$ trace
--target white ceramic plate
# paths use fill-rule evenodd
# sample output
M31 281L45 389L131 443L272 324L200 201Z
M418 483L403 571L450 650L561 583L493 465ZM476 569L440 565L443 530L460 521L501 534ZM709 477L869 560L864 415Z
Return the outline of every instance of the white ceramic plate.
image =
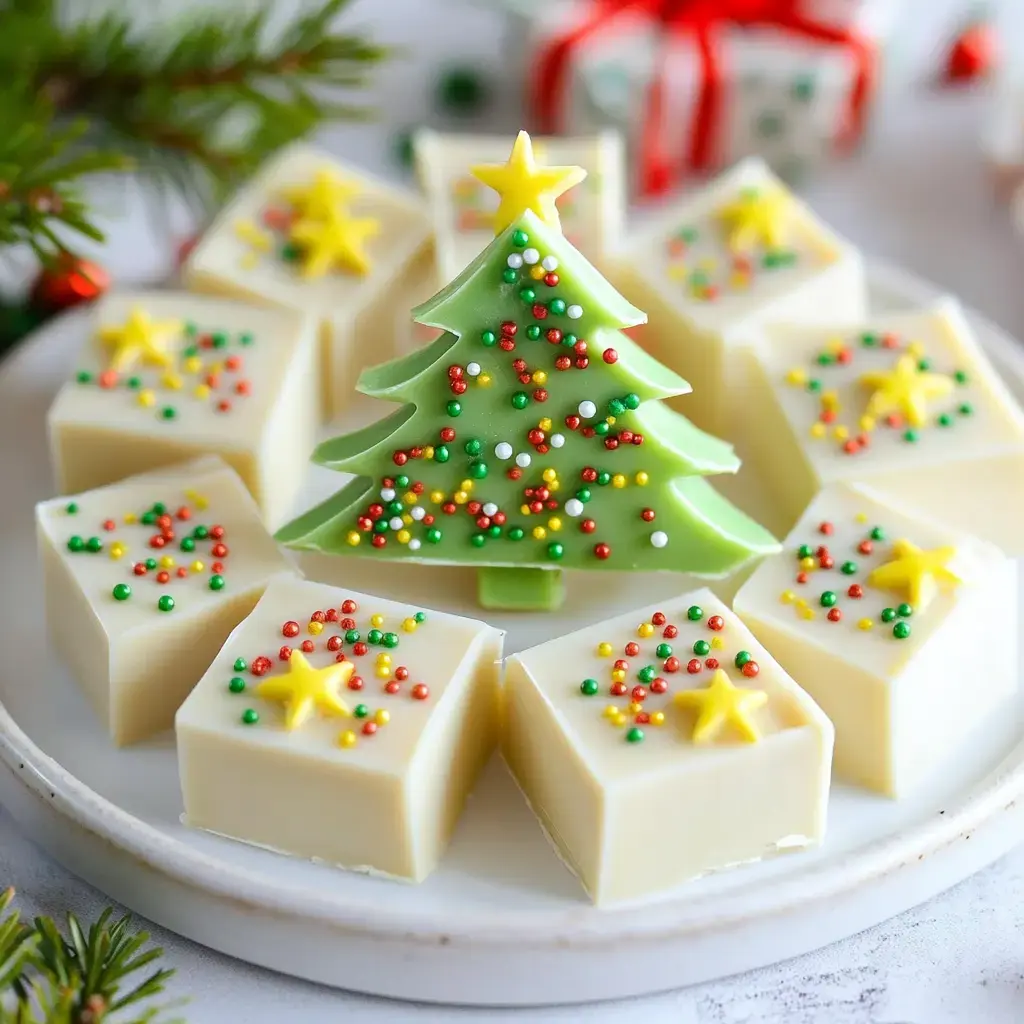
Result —
M624 997L696 983L796 956L881 921L933 895L992 861L1017 841L1024 818L1024 731L1018 714L986 723L948 773L913 800L896 803L836 786L831 797L831 830L823 847L708 877L653 902L597 912L551 849L500 762L494 762L474 795L441 868L419 888L368 878L281 856L182 827L173 738L169 735L130 750L114 751L78 691L47 649L32 505L52 493L44 425L46 409L85 335L85 318L75 313L45 327L10 357L0 372L0 795L29 836L72 870L138 913L208 946L281 971L340 987L401 998L459 1003L522 1005ZM596 597L585 576L570 577L570 597L559 614L500 616L512 651L685 588L678 576L604 575ZM317 575L383 594L472 613L473 581L463 570L371 565L348 559L305 567ZM1024 397L1024 354L995 327L972 315L984 345L1018 395ZM875 270L872 299L879 309L928 301L936 291L906 276ZM756 503L756 483L740 474L738 495ZM338 477L324 472L310 484L317 492L338 484Z

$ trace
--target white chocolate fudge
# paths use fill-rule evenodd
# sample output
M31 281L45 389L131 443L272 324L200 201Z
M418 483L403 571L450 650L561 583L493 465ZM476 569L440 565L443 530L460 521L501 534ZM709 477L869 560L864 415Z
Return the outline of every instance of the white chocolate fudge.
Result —
M423 129L414 136L414 155L417 174L430 206L436 238L437 285L438 289L463 271L494 239L494 216L500 199L496 193L470 174L470 168L479 164L505 164L509 155L508 137L441 134ZM591 137L569 138L540 138L533 140L533 151L538 164L550 166L582 166L588 177L556 200L564 236L599 268L607 268L608 257L621 240L625 210L625 171L621 138L616 133L601 133Z
M923 510L1018 555L1024 551L1024 415L977 344L956 302L948 299L927 310L881 316L854 329L772 327L755 351L755 386L749 394L741 448L748 464L757 466L772 492L779 515L771 523L782 533L788 531L819 488L836 481L866 482L903 504Z
M527 799L562 858L576 874L595 903L603 904L652 895L705 873L820 841L825 825L834 729L825 716L757 641L743 623L706 588L667 603L633 612L551 641L507 659L504 756Z
M236 473L216 457L207 457L78 495L49 500L36 507L37 534L44 577L47 621L51 639L117 745L132 744L172 725L175 711L205 670L231 630L253 609L269 579L291 569L261 522L256 507Z
M745 414L748 357L745 349L769 321L853 323L867 315L863 263L858 252L828 228L774 176L761 160L748 158L698 192L664 209L618 253L611 275L614 284L630 301L648 313L648 323L638 339L648 351L691 383L694 393L669 402L703 428L732 441Z
M352 869L419 882L434 869L445 849L467 797L497 742L502 633L479 621L418 608L317 583L281 578L272 582L251 615L237 627L175 718L185 817L190 825L254 844Z
M288 518L306 473L305 456L314 444L319 419L315 322L299 313L262 310L242 304L176 292L113 293L95 306L92 334L77 359L74 378L62 388L49 411L48 426L59 493L75 493L203 454L218 454L237 471L256 500L270 529Z
M192 289L237 297L256 304L310 313L318 319L321 333L321 373L325 412L330 417L343 409L361 368L389 359L394 353L394 304L410 305L403 295L419 261L429 259L430 224L425 206L416 196L380 181L319 151L294 145L269 161L254 179L227 205L194 249L182 269L186 285Z
M905 796L956 755L971 728L1002 705L1017 687L1017 565L989 544L897 508L871 488L836 483L822 492L807 510L780 553L764 560L736 595L734 608L758 638L818 703L836 727L835 767L836 776L893 797ZM969 648L969 681L965 681L964 658Z

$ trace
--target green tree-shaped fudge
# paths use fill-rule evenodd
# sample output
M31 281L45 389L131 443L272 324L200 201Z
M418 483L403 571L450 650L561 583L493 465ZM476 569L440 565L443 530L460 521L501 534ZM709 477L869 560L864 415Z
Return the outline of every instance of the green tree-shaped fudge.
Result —
M283 528L277 537L289 547L339 554L480 566L479 603L488 608L551 609L562 601L561 568L684 572L704 576L724 576L753 557L778 550L767 531L718 494L703 477L736 472L740 463L731 446L703 432L658 400L690 392L689 384L648 355L620 331L646 321L559 233L553 201L558 168L535 168L524 132L507 167L493 170L502 194L498 236L451 284L413 311L414 320L445 332L422 349L363 372L357 390L403 405L373 426L321 443L312 457L316 463L357 476L339 492ZM531 173L548 187L531 189L521 176Z

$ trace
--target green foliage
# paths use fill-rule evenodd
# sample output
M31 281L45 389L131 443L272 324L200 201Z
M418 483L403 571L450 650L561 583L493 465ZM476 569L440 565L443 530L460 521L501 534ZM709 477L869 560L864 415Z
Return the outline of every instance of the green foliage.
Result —
M274 151L329 121L365 116L365 110L345 98L366 83L367 72L386 52L358 35L335 32L333 24L350 0L310 0L290 22L274 27L270 0L255 12L190 12L169 20L145 22L150 5L106 5L107 13L83 18L75 5L53 0L0 0L0 62L5 80L0 99L0 245L29 244L44 261L62 249L69 233L101 238L74 184L81 175L134 168L159 184L164 191L183 195L201 210L218 201Z
M8 888L0 897L0 1024L172 1024L162 1015L167 1007L152 1004L152 1000L163 993L173 970L155 969L138 982L134 977L163 955L161 949L147 948L148 934L133 932L127 916L115 921L109 908L86 932L73 914L67 914L65 935L50 918L36 918L31 925L23 922L17 910L10 909L14 891Z

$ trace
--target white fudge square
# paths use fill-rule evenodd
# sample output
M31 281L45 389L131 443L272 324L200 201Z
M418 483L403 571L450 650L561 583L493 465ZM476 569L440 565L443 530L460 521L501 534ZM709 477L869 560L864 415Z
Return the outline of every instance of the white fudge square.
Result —
M509 159L510 143L508 136L449 134L420 130L413 139L417 175L429 203L436 238L437 288L456 277L495 238L493 218L500 200L496 193L470 174L470 168L480 164L503 164ZM600 133L594 136L571 138L541 137L533 140L533 153L539 165L550 166L581 166L588 176L556 201L564 236L599 268L606 267L609 256L620 243L625 212L625 175L622 142L616 133Z
M837 776L893 797L906 796L956 754L972 726L999 706L1017 688L1017 566L991 545L897 508L872 489L836 483L822 492L807 510L780 553L764 560L737 594L733 607L757 636L830 717L836 729L835 768ZM961 668L969 658L969 684Z
M117 745L130 744L171 726L176 710L231 631L252 609L270 578L291 568L264 527L251 497L234 471L215 457L207 457L74 496L45 501L36 507L37 535L44 577L47 623L52 641Z
M748 379L746 349L766 322L855 322L866 316L866 295L863 266L859 253L827 227L774 176L763 161L753 158L740 163L696 193L660 210L619 252L610 275L614 284L630 301L648 313L648 323L637 339L657 358L692 383L693 393L675 401L677 408L703 428L732 441L743 418Z
M741 620L705 588L672 601L624 615L556 639L507 659L504 756L526 797L558 851L596 904L647 897L708 872L820 841L825 827L833 732L826 717L754 638ZM719 716L707 701L720 691L735 704Z
M307 312L319 321L321 336L321 377L325 412L330 417L344 408L360 369L389 359L394 351L394 309L419 261L429 259L430 222L422 199L373 177L324 153L305 146L291 146L270 160L222 211L188 257L181 273L188 288L232 296L264 306ZM334 245L336 224L348 225L345 236L355 249ZM360 266L359 251L366 257Z
M497 743L502 633L479 621L419 608L322 584L283 578L273 581L251 615L233 632L175 719L186 819L192 826L329 864L415 881L425 879L440 859L475 780Z
M900 503L933 514L1014 554L1024 553L1024 529L1019 511L1024 505L1024 414L979 347L956 301L945 300L928 309L878 317L853 329L781 327L769 329L755 351L755 386L749 397L742 447L748 464L758 467L778 507L780 532L788 531L817 491L831 482L867 482Z
M77 358L73 379L62 388L49 411L48 426L59 493L74 493L90 489L203 454L218 454L239 473L272 529L288 518L305 474L305 453L312 449L319 420L315 322L298 313L269 310L177 292L113 293L96 305L90 337Z

